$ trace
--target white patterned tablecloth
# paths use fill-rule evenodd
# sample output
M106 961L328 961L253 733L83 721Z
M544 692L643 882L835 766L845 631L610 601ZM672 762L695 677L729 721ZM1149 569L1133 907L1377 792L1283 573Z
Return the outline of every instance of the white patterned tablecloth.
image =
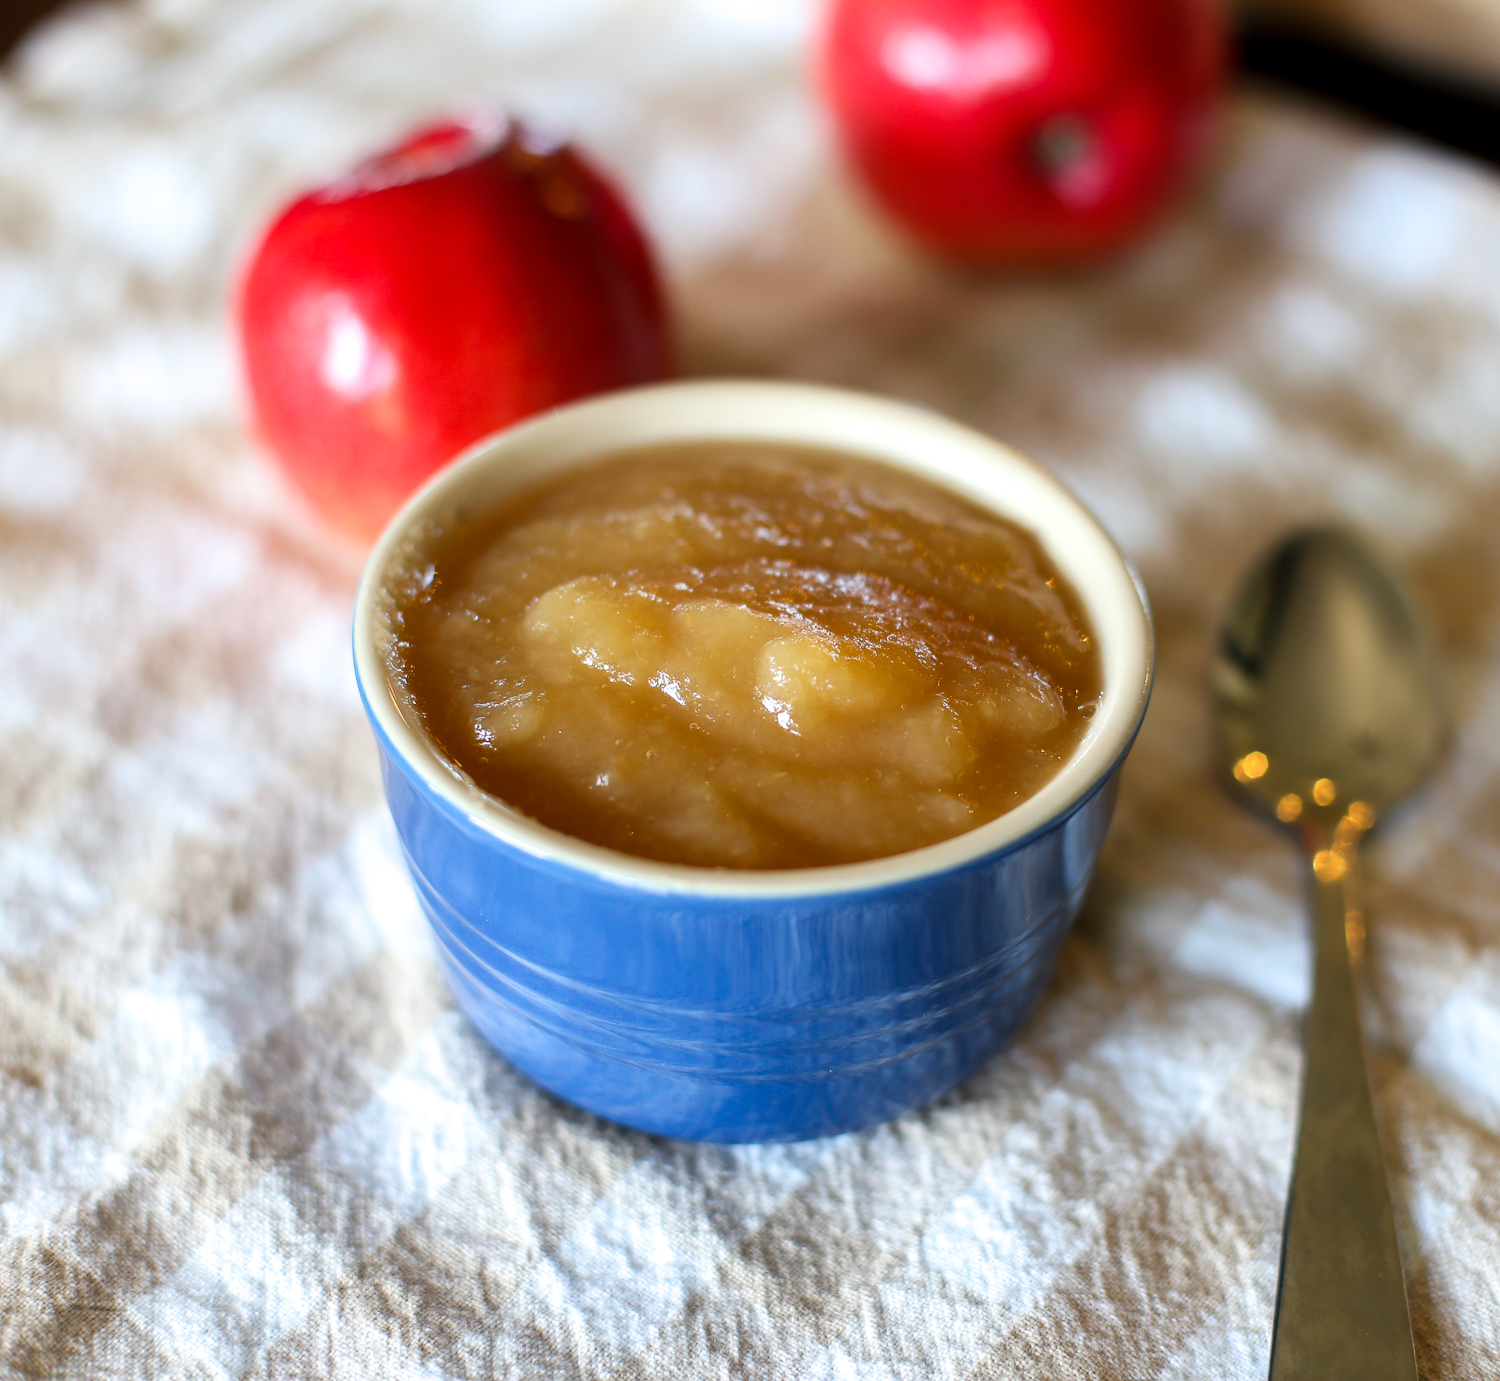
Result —
M1215 167L1193 201L1135 254L1074 277L954 276L887 232L840 175L804 73L810 0L144 0L73 11L30 41L0 82L0 1367L11 1377L798 1378L802 1381L933 1381L963 1378L1261 1378L1265 1367L1295 1100L1306 955L1294 851L1217 791L1207 770L1206 670L1217 612L1242 566L1292 521L1337 517L1383 542L1431 607L1447 659L1456 745L1433 786L1376 849L1369 1020L1424 1377L1500 1376L1500 182L1494 175L1264 95L1236 100ZM570 128L628 188L663 251L690 373L794 376L913 398L1016 442L1056 468L1109 524L1144 573L1159 620L1161 677L1090 903L1037 1016L1010 1050L940 1104L871 1132L794 1146L730 1149L667 1143L599 1123L542 1093L483 1045L448 1002L400 866L347 660L354 564L299 519L244 433L224 303L236 263L273 207L428 116L481 100Z

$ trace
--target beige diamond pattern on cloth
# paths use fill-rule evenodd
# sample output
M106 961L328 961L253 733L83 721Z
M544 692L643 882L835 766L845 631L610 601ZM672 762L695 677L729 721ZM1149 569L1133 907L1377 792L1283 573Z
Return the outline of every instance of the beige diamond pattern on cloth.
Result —
M1369 1030L1424 1378L1500 1376L1500 183L1494 174L1261 93L1235 98L1213 167L1186 206L1133 254L1075 275L980 277L938 268L886 229L840 173L805 73L811 0L143 0L71 11L30 41L0 81L0 1375L74 1378L785 1378L789 1381L1252 1379L1264 1375L1295 1102L1306 955L1292 849L1229 802L1209 778L1206 679L1216 614L1242 566L1290 523L1333 518L1362 527L1400 564L1433 614L1456 724L1453 753L1375 852ZM1141 569L1158 618L1161 676L1093 893L1041 1009L1009 1050L937 1105L866 1133L793 1146L725 1148L671 1143L604 1124L542 1093L485 1046L450 1005L402 869L349 669L346 635L356 566L302 518L245 435L225 309L236 264L275 205L430 115L472 103L500 104L575 133L629 190L663 252L689 373L807 378L911 398L1005 437L1052 465L1097 511Z

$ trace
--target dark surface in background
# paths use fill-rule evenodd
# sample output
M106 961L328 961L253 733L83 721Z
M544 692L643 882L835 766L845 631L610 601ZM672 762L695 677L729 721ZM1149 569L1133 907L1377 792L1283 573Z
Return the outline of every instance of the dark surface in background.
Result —
M0 0L0 56L7 55L23 34L34 24L48 14L62 7L63 0Z
M1242 23L1239 35L1240 63L1246 73L1313 95L1370 116L1444 146L1500 165L1500 90L1411 66L1286 23L1253 19ZM0 57L8 53L28 28L63 5L66 0L0 0Z
M1449 148L1495 163L1500 163L1500 89L1416 67L1286 24L1252 20L1242 24L1239 36L1240 64L1244 72L1312 95L1375 118Z

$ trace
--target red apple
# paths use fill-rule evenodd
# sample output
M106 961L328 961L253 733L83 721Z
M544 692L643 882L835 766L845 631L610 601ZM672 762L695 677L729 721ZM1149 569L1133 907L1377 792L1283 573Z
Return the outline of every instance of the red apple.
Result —
M428 127L345 177L294 202L273 222L245 269L238 300L238 324L255 423L291 480L331 525L365 541L373 537L420 482L476 439L527 415L594 392L662 378L670 369L665 313L649 249L622 199L573 147L539 137L514 122L471 119Z
M1115 250L1146 228L1180 187L1204 144L1227 68L1227 21L1219 0L832 0L822 37L822 81L844 149L875 197L916 239L949 256L991 264L1068 262Z

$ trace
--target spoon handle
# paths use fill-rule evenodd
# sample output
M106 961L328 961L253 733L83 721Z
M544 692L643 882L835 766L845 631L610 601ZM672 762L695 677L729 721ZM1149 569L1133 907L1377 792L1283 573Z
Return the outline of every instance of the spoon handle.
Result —
M1418 1381L1404 1281L1364 1055L1355 974L1364 939L1364 918L1357 904L1358 852L1353 842L1333 849L1325 845L1312 856L1314 986L1305 1021L1305 1060L1298 1136L1286 1215L1269 1381Z

